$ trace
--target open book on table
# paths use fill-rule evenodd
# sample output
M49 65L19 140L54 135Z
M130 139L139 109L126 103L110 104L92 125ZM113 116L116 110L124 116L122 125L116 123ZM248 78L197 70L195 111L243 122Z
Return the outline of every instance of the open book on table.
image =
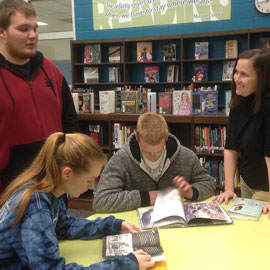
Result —
M126 255L134 251L141 249L143 250L152 256L152 260L155 261L155 266L149 269L162 270L167 270L164 253L162 248L160 244L160 239L159 234L157 230L150 230L152 231L147 231L132 233L113 235L108 236L104 237L103 244L102 256L104 260L107 259L111 259L117 256L121 256Z
M213 201L207 202L193 202L195 203L187 202L181 203L181 197L178 190L174 187L170 187L160 191L157 197L154 207L148 207L138 208L137 211L139 219L140 227L144 229L167 227L178 227L197 226L210 225L231 224L232 220L230 217L218 202Z

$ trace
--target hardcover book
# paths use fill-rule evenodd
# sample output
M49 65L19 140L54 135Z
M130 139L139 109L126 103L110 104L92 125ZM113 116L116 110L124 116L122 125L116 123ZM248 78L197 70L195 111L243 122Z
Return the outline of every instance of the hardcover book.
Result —
M227 61L223 62L223 67L222 80L224 81L228 80L232 80L232 76L235 63L235 61Z
M138 102L137 91L122 91L121 94L121 111L125 113L137 113L138 111Z
M192 92L192 113L200 113L201 111L201 96L200 92Z
M236 40L227 40L225 44L225 58L237 58L238 56L238 41Z
M162 114L172 114L172 92L159 92L159 113Z
M174 65L168 65L167 70L167 82L174 82Z
M208 64L206 63L194 63L192 69L192 77L194 82L208 81Z
M144 81L147 82L153 83L154 82L158 82L159 80L159 67L157 66L145 66L144 69Z
M103 146L103 126L99 124L95 125L91 124L89 124L89 133L90 137L94 139L100 146Z
M153 206L149 207L139 208L137 210L140 226L142 229L159 228L182 227L211 225L232 224L232 220L230 217L218 202L214 201L206 202L186 203L182 203L180 194L178 190L174 187L170 187L159 191L154 207Z
M89 84L90 83L98 83L99 81L99 75L98 68L96 67L84 67L84 82Z
M117 83L121 81L120 72L120 67L109 67L109 82L113 83Z
M242 198L236 198L231 205L228 210L229 215L233 218L240 219L257 221L259 218L262 212L264 205L264 203L252 199Z
M151 62L152 60L152 42L137 42L137 62Z
M103 240L103 244L102 253L103 260L116 258L114 257L119 256L123 256L140 249L144 250L146 252L152 256L152 260L156 263L151 269L156 270L167 270L167 267L165 259L164 252L161 246L160 241L159 232L156 230L151 230L147 231L132 233L113 235L105 236Z
M148 112L152 112L156 113L157 103L156 104L157 95L156 97L156 92L148 92L147 95L147 110Z
M190 115L192 112L192 91L188 90L177 90L173 91L173 114L176 115Z
M100 113L102 113L106 114L115 112L115 91L99 91L99 99L100 109Z
M204 114L217 114L218 112L218 91L216 90L204 90L200 92L201 94L201 113Z
M194 55L196 60L201 59L208 59L208 49L209 43L207 42L195 42L195 53Z
M101 49L100 44L86 44L84 48L84 63L101 63Z
M120 63L121 61L121 46L112 46L114 47L109 47L109 62L112 63Z
M165 44L167 45L163 45L163 61L175 61L176 59L176 44Z

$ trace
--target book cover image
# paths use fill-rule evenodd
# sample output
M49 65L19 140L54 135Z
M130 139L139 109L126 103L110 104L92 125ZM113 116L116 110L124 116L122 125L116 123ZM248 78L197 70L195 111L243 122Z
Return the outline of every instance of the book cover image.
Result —
M228 211L231 217L240 219L253 220L255 221L258 220L261 214L263 209L264 203L252 199L242 198L236 198L236 199L229 208Z
M208 42L195 42L195 51L194 56L196 60L201 59L208 59L208 46L209 46Z
M192 70L193 81L198 82L204 81L208 81L208 64L206 63L198 63L194 64L193 63Z
M112 46L114 47L109 47L109 62L112 63L120 63L121 61L121 47L119 46Z
M201 110L202 114L217 114L218 110L218 91L216 90L205 90L200 92L201 94Z
M224 81L228 80L232 80L232 76L234 67L235 65L235 61L226 61L223 63L223 67L222 80Z
M163 45L163 61L175 61L176 59L176 44L165 44L167 45Z
M188 90L177 90L173 92L173 114L176 115L190 115L192 112L192 91Z
M159 67L157 66L145 66L144 69L144 78L145 82L147 82L154 83L159 81Z
M201 96L200 92L192 92L192 113L200 113L201 111Z
M151 62L152 60L152 42L137 42L137 62Z
M172 114L172 92L160 92L159 95L159 113L164 114Z
M236 40L227 40L225 43L225 58L234 58L238 57L238 41Z
M174 80L174 65L169 65L167 68L167 82L173 82Z
M137 113L138 111L138 102L137 91L121 91L121 111L127 113Z
M98 68L96 67L84 67L84 82L87 83L98 83L99 81L99 75Z
M100 44L86 44L84 50L84 63L101 63L101 51Z

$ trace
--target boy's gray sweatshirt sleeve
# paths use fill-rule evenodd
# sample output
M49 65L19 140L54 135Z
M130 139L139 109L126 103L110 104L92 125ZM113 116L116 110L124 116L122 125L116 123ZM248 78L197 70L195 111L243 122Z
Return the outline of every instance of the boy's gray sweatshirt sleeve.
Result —
M189 181L192 187L196 189L197 191L195 195L194 197L193 195L192 201L199 201L204 200L214 195L214 193L216 189L216 182L214 178L208 174L208 173L205 168L202 167L196 155L194 153L193 157L193 161L189 160L189 161L192 165L191 176Z
M139 190L126 190L126 182L128 181L127 177L129 177L128 168L125 167L126 163L123 162L123 156L115 154L109 161L106 165L101 175L100 180L94 192L93 209L97 212L116 212L132 210L137 208L141 206L141 196Z

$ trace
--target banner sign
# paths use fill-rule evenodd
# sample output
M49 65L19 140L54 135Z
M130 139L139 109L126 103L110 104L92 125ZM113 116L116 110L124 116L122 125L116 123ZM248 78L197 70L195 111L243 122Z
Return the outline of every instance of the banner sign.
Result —
M93 14L94 30L126 28L152 26L170 24L196 23L213 21L228 20L231 18L231 0L92 0L93 10Z

